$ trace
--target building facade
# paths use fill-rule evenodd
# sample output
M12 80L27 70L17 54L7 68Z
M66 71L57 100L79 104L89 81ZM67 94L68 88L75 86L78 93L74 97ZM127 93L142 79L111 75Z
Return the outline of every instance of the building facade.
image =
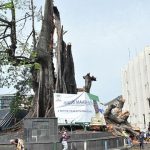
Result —
M11 102L15 97L15 95L11 94L7 94L3 95L0 95L0 109L6 109L10 108L10 104Z
M130 112L130 116L128 120L131 124L132 125L136 127L136 126L141 128L139 129L147 129L150 125L150 47L146 47L143 51L138 54L134 59L129 61L128 65L123 68L121 72L122 76L122 94L124 99L126 100L124 105L124 109L129 111Z

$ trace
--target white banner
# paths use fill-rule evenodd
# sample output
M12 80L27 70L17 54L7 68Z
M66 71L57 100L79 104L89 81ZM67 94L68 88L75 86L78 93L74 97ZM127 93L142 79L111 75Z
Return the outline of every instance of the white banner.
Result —
M86 92L80 92L76 94L70 94L54 93L54 105L55 115L58 119L58 123L60 124L69 123L74 123L78 122L82 123L89 122L89 123L91 122L91 118L95 116L95 109L93 104L93 100L90 99ZM101 112L100 114L102 115Z

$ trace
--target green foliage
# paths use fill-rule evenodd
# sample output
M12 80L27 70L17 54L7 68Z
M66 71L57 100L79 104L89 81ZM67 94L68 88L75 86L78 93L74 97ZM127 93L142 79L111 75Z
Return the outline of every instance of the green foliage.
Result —
M34 69L36 70L40 70L41 65L40 64L35 62L34 65Z
M11 2L7 2L9 3L5 3L2 5L0 5L0 9L11 9L13 7L13 3Z
M10 108L11 112L14 112L12 113L17 114L18 110L19 111L21 104L21 95L18 93L16 93L16 95L13 100L12 100L10 104Z
M28 96L22 95L18 92L17 92L15 97L14 98L11 102L10 104L10 108L11 112L12 112L16 115L19 111L19 110L24 109L29 109L31 107L33 99L33 96Z
M29 72L29 68L25 68L21 71L20 78L17 82L17 84L15 84L14 88L18 90L16 91L19 91L21 95L27 95L25 94L29 93L29 91L31 91L32 86L31 82L32 84L31 77L31 73Z
M12 7L12 1L14 4L15 10L16 32L16 45L15 54L16 58L12 57L11 56L8 50L11 50L11 42L10 37L7 37L3 40L4 31L6 35L12 34L11 33L11 29L10 27L6 28L7 24L3 22L0 21L1 26L0 27L0 76L0 86L1 88L5 86L9 88L14 87L21 95L25 95L31 91L32 87L32 75L31 71L32 69L39 70L40 68L40 64L36 62L35 61L37 57L37 51L33 50L32 29L32 20L31 18L32 14L31 5L31 1L29 0L0 0L0 7L6 8L4 9L0 9L0 18L1 18L9 22L13 21L12 20L12 15L10 9L8 9ZM34 6L35 15L34 17L38 18L41 14L41 10L42 10L40 6ZM36 39L38 35L37 32L39 31L38 26L42 24L37 22L36 20L35 35L36 33Z
M32 51L31 54L31 58L36 58L37 56L37 52L36 51Z

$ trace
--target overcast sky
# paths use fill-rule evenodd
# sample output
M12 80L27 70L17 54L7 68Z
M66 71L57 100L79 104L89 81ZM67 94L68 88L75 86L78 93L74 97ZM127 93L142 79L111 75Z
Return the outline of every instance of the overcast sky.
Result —
M121 95L121 69L128 63L129 59L132 59L140 51L144 49L144 47L150 45L150 0L55 0L55 4L58 8L60 12L61 20L63 26L64 24L64 30L68 31L64 38L66 42L72 42L72 49L75 67L76 79L78 87L84 87L84 81L82 76L87 74L89 72L97 78L97 82L93 82L91 89L91 93L98 95L100 99L104 103L120 95Z
M74 60L75 70L77 85L80 88L84 86L84 81L83 76L90 72L94 76L98 79L92 83L91 93L99 96L100 100L105 103L120 95L121 95L121 69L128 63L129 59L131 59L140 51L144 49L144 47L150 45L150 0L54 0L54 4L59 8L62 24L65 30L69 31L65 34L64 38L66 42L72 42L72 51ZM43 0L35 0L35 2L39 4L45 1Z

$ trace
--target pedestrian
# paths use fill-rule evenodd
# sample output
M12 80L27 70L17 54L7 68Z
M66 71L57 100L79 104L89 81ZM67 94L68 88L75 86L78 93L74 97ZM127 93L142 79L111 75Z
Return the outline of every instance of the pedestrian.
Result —
M66 129L65 132L64 130L61 136L60 140L61 144L62 142L63 150L68 150L68 145L67 141L70 137L67 133Z
M141 132L139 134L138 140L139 138L140 148L140 149L144 149L144 134L145 133Z
M24 150L24 143L22 139L18 138L14 139L12 139L11 138L10 143L15 145L16 146L16 150Z
M132 140L129 134L124 130L123 129L122 133L126 140L127 145L132 146Z

